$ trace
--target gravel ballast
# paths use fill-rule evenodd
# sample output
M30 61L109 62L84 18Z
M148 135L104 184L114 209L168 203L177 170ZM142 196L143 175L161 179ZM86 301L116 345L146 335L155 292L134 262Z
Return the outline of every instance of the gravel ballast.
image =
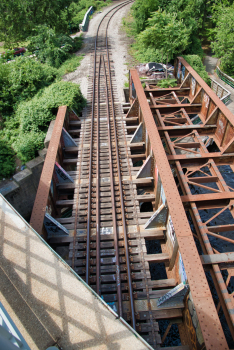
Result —
M111 44L111 51L113 63L115 71L115 75L120 103L121 101L122 103L123 95L124 82L127 81L126 74L128 73L127 66L127 62L128 40L126 40L126 34L121 30L122 22L122 18L126 16L132 4L129 4L118 11L113 17L110 22L108 33L109 40L109 44ZM80 65L75 71L64 76L63 80L72 82L80 85L81 91L85 98L87 98L88 86L88 77L91 71L90 69L93 61L92 56L94 52L94 46L97 29L100 22L104 15L113 7L124 1L114 1L112 6L105 7L101 13L96 13L90 21L87 33L83 33L84 41L83 48L76 53L78 55L84 54L85 56Z

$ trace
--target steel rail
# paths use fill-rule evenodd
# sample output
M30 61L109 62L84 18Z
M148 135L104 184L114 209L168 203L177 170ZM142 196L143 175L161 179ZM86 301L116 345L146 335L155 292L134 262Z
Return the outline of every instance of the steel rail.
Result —
M101 295L100 282L100 180L99 175L100 171L99 152L99 143L100 137L99 132L100 120L100 106L99 102L100 96L100 82L101 60L101 55L100 57L99 66L98 77L98 81L97 102L97 159L96 180L96 292L100 295Z
M133 329L136 329L136 325L135 312L133 292L132 283L131 271L129 253L128 241L126 223L125 208L124 203L124 199L121 174L120 163L118 148L118 140L116 124L115 117L114 98L112 85L111 80L111 72L109 52L108 43L108 30L109 24L111 19L115 13L113 13L109 20L107 24L106 31L106 48L108 64L109 79L110 87L111 100L113 115L113 120L115 140L116 154L118 171L119 185L120 190L121 208L123 228L124 238L124 243L126 262L127 267L128 287L130 300L131 318L131 322Z
M146 267L146 262L144 256L144 250L142 242L142 238L140 232L140 227L138 222L137 221L136 227L137 225L137 231L139 243L140 252L143 265L143 268L142 268L144 276L145 288L147 299L147 303L149 314L149 319L151 327L154 347L155 348L157 347L157 343L156 334L154 327L154 320L153 316L152 307L150 300L149 287L148 283L146 270L145 265ZM130 180L132 184L132 175L131 171L130 158L128 154L127 155L128 167L130 176ZM133 204L135 213L137 220L138 220L138 215L135 201ZM127 140L125 132L124 134L124 141L126 149L127 149ZM133 192L133 187L132 190ZM138 325L137 323L136 326Z
M92 153L93 147L93 137L95 106L95 97L96 75L96 69L97 51L98 35L100 27L102 23L109 13L116 9L118 9L113 13L115 13L121 8L132 2L132 0L131 1L127 1L123 4L118 5L107 12L100 22L98 27L96 36L95 40L94 57L94 62L93 85L92 107L91 124L91 133L90 148L89 171L89 178L88 195L88 199L87 222L87 230L86 253L86 283L89 284L89 280L90 260L90 247L91 225L91 220L92 210L91 206L92 186L92 167L93 151Z
M79 199L79 195L81 183L81 173L80 171L78 176L77 183L78 187L77 185L78 190L76 194L77 196L75 203L75 218L73 236L73 244L72 263L72 267L74 270L75 264L75 249L76 245L77 229L77 219L78 215ZM83 147L84 135L82 132L81 139L81 144L80 153L78 157L80 157L80 164L82 163L83 151Z
M108 94L108 88L106 70L104 58L102 58L104 69L104 76L106 83L106 102L107 112L108 128L109 148L110 170L110 177L111 187L112 209L113 230L114 236L114 246L116 258L115 266L116 268L116 277L117 289L118 309L118 313L121 318L123 313L122 310L122 299L121 282L120 271L119 250L118 241L117 220L116 215L115 194L114 186L113 167L112 157L111 136L110 114L110 112Z

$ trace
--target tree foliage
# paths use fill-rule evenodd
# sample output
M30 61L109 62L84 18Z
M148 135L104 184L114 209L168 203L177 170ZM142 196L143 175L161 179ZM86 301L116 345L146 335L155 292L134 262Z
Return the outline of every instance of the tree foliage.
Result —
M184 58L189 64L201 77L210 87L211 82L207 72L206 71L205 67L202 62L201 58L197 55L185 55Z
M32 35L32 31L38 26L44 25L53 29L57 33L71 33L71 30L79 30L79 25L82 21L85 13L90 6L92 6L96 9L99 9L112 1L108 0L106 2L98 0L59 0L61 1L53 0L23 0L25 1L17 0L0 0L0 41L4 41L6 46L10 48L17 46L17 43L24 41L30 36Z
M16 153L18 158L23 162L27 162L36 156L37 151L43 148L43 143L50 121L56 118L57 111L59 106L66 105L80 113L85 104L85 100L82 95L79 86L70 82L61 81L52 84L48 87L41 91L31 99L28 101L20 103L13 118L5 122L5 135L10 141L14 150Z
M69 36L60 34L56 34L54 30L44 25L40 25L35 29L33 30L33 34L30 38L30 43L28 47L29 50L34 53L40 62L45 63L49 65L57 68L68 58L70 53L74 51L79 49L81 45L81 40L78 38L73 39Z
M71 3L71 0L59 0L61 1L53 0L27 0L23 1L19 0L0 0L0 40L6 42L10 46L12 46L18 42L26 39L30 34L31 36L32 29L39 25L47 24L56 29L56 31L61 31L66 30L67 25L66 22L62 16L62 13L66 7Z
M216 14L217 18L217 23L216 27L213 32L214 41L212 43L212 47L215 53L221 60L221 67L228 75L234 76L234 31L233 27L234 15L234 7L233 5L229 7L219 7L219 8Z
M15 113L16 117L20 122L20 131L24 132L35 131L46 131L50 121L56 117L58 106L66 105L80 112L85 105L85 101L81 93L79 86L70 82L60 81L52 84L30 100L19 105Z
M32 58L26 57L18 57L15 61L8 64L0 64L0 115L4 118L10 115L21 101L27 100L31 98L41 89L49 85L53 82L57 75L57 69L51 67L45 64L41 64L41 63Z
M145 44L143 49L140 43L139 44L137 35L150 28L153 23L150 23L150 18L153 17L155 12L164 12L176 19L177 23L182 23L187 30L185 36L184 44L182 41L181 50L175 49L174 53L170 56L175 56L179 50L181 55L184 51L187 54L197 54L202 58L204 55L201 45L201 34L204 29L204 26L207 19L212 13L212 4L218 0L149 0L136 0L132 8L132 13L134 20L133 24L131 24L132 32L136 37L136 42L133 46L133 50L136 58L145 61L153 60L153 57L158 57L159 49L156 47L151 46L149 51ZM152 59L148 58L152 52ZM162 61L161 57L160 61ZM228 1L230 0L223 0Z
M165 11L159 10L154 12L151 18L148 19L148 25L145 30L141 32L138 36L139 41L145 48L150 47L154 48L161 51L163 56L165 57L165 54L171 60L176 53L183 51L188 46L189 40L190 28L186 27L182 20L178 20L177 16L176 14L168 13Z
M157 11L159 7L159 3L158 0L136 0L132 8L133 15L135 19L135 29L137 34L146 29L148 17L149 19L152 13L152 12Z
M0 137L0 179L7 177L8 177L14 172L15 168L15 154L10 145L6 139Z

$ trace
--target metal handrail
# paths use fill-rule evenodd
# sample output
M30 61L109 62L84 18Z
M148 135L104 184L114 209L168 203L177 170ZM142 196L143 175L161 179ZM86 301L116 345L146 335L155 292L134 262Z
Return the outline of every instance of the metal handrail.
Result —
M215 80L211 78L210 77L211 83L211 87L212 89L225 105L229 101L230 101L231 92L229 91L218 82Z
M217 65L216 70L216 72L219 78L229 85L233 88L234 88L234 79L229 76L223 72L221 70Z

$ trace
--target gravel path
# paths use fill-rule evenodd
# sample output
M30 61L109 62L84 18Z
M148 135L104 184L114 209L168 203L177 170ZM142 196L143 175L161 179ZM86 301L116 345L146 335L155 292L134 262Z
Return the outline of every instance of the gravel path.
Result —
M128 73L127 66L127 60L128 40L125 34L121 29L122 22L122 18L125 17L130 8L132 4L130 4L121 9L115 14L110 23L108 32L109 36L109 43L111 44L111 48L112 58L115 70L115 77L116 79L119 97L119 101L122 103L124 82L127 81L126 73ZM63 80L72 82L80 85L81 91L85 98L87 98L88 86L88 77L90 73L91 63L92 63L91 56L94 52L94 46L96 33L99 23L102 18L110 9L123 1L114 1L113 5L107 7L103 9L102 13L96 13L90 21L88 31L83 34L84 38L84 44L83 48L76 53L77 55L84 54L84 58L81 62L80 66L75 71L64 76Z

